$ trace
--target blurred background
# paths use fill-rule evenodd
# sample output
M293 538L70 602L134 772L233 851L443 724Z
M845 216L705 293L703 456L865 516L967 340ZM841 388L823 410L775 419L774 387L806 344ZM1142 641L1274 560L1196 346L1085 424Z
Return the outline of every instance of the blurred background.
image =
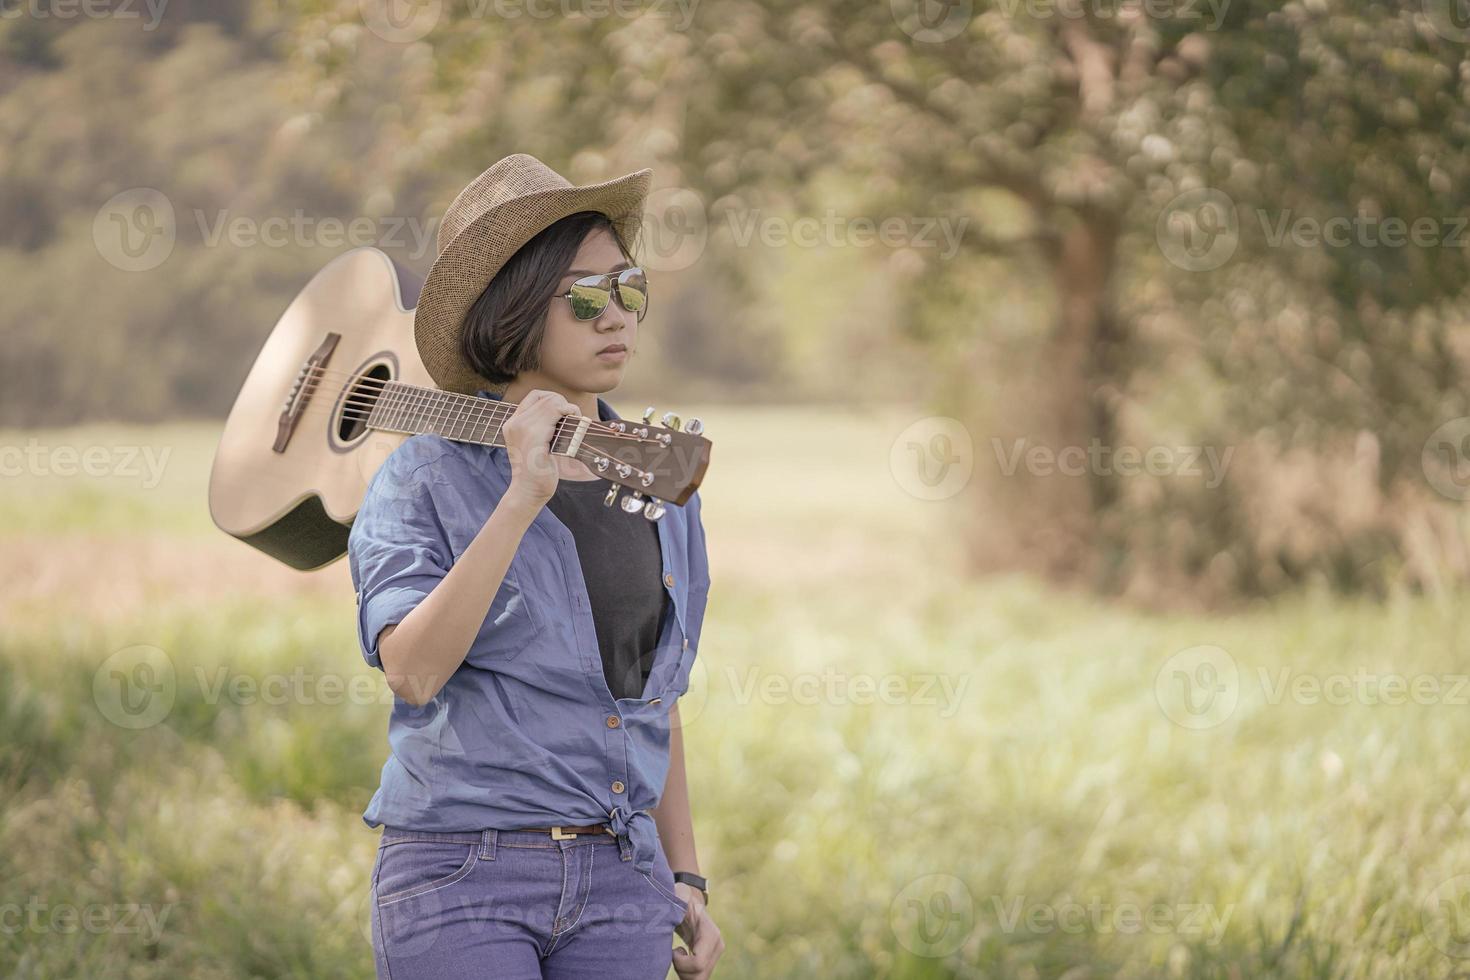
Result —
M1470 480L1470 13L1461 2L1174 0L0 0L0 672L0 975L20 977L370 977L367 889L378 834L360 821L384 760L390 694L358 653L346 563L298 574L214 529L204 491L223 420L270 327L312 274L348 248L373 244L421 275L433 260L439 215L468 181L506 153L530 152L577 184L651 167L656 175L638 251L654 300L616 409L700 415L715 448L702 493L714 586L684 716L700 857L727 946L719 977L1443 977L1470 970L1470 675L1465 652Z

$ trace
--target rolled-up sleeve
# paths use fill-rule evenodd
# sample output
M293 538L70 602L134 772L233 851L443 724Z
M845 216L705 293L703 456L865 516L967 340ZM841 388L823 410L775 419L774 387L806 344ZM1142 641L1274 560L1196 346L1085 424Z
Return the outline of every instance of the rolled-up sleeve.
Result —
M357 597L357 632L362 653L367 664L382 670L378 639L383 628L402 621L447 573L453 562L450 546L440 522L427 484L429 471L425 463L410 467L406 453L392 453L374 476L349 534L348 551L350 572Z

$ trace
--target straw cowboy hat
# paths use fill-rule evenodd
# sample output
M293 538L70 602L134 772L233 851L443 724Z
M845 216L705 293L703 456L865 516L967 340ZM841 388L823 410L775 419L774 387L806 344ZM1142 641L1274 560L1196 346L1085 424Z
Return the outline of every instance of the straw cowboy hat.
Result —
M652 169L645 168L603 183L575 186L533 156L520 153L504 157L471 181L448 207L437 233L437 254L424 283L414 315L415 342L422 362L437 385L443 389L472 395L479 389L501 388L476 373L460 354L460 340L466 314L494 276L523 244L559 219L585 210L606 213L626 246L632 248L641 225L643 204L651 185Z

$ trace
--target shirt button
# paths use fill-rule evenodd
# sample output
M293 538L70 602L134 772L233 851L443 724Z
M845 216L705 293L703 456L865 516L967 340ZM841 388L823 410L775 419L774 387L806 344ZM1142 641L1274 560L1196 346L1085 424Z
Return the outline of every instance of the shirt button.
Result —
M620 723L620 719L615 715L607 717L606 722L607 727L611 729L615 729L619 727Z
M614 781L611 785L612 792L619 794L624 792L625 786L621 781Z
M671 588L674 586L674 577L672 573L666 573L663 580L665 585Z

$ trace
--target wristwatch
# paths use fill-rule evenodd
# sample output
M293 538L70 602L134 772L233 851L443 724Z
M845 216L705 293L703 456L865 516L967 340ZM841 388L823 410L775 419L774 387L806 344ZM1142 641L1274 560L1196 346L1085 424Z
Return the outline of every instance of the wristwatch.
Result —
M676 883L682 882L690 885L701 892L706 906L710 902L707 887L707 879L691 872L677 871L672 874Z

